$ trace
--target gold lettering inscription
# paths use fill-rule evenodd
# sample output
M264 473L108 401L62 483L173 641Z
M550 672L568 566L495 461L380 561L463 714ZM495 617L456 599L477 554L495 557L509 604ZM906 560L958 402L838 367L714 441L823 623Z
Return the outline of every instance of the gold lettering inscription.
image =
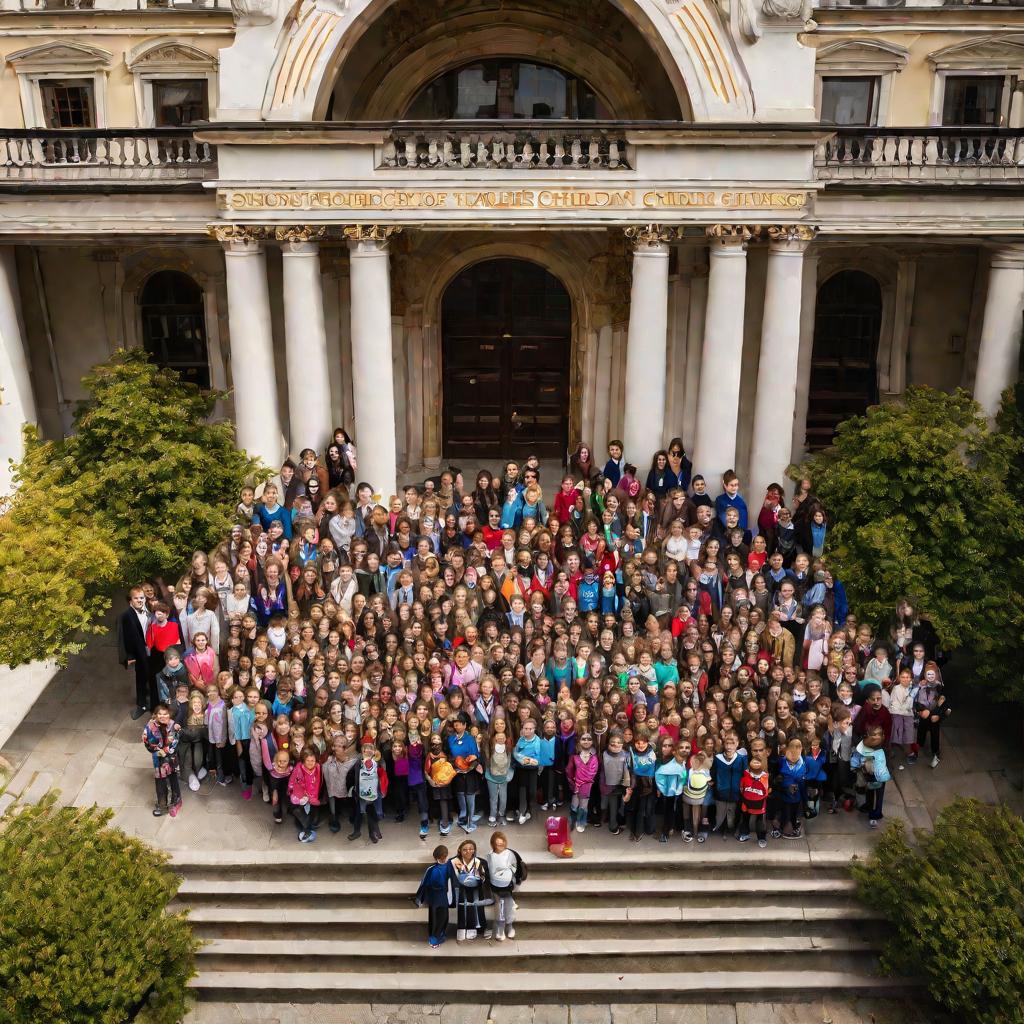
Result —
M452 210L549 210L710 209L803 209L807 203L807 193L797 191L641 190L629 189L584 189L568 187L559 189L510 189L404 190L400 189L322 190L307 189L285 190L229 189L221 192L218 203L222 208L239 212L289 210L322 211L339 210L374 211L439 209Z

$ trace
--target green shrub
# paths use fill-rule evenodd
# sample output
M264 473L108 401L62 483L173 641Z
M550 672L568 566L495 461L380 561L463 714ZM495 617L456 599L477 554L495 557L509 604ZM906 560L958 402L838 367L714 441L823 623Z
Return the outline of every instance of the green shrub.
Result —
M917 831L912 845L901 822L892 825L885 831L870 861L853 867L861 898L887 916L893 930L883 952L883 966L891 972L922 978L932 996L959 1018L979 1024L1024 1024L1024 821L1005 806L993 807L961 797L940 812L933 832Z
M196 942L185 916L167 914L166 909L180 882L165 866L165 855L107 825L112 811L58 807L53 794L38 804L0 821L0 1019L11 1024L176 1024L184 1015L188 980L193 976Z

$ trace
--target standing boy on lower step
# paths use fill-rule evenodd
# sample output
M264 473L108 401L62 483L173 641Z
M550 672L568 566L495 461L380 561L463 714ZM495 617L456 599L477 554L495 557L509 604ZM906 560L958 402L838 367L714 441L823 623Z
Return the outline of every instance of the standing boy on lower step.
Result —
M428 905L428 940L431 947L437 949L445 940L449 917L449 908L451 897L447 864L449 852L446 846L438 845L433 852L434 862L425 872L414 899L417 907Z

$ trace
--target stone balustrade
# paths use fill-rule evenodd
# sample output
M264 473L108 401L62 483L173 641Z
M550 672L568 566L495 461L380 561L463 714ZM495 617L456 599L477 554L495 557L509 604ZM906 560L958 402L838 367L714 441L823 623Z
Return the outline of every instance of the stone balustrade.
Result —
M0 130L0 180L50 181L129 180L134 181L203 180L216 174L216 150L211 144L195 140L191 129L139 129L135 130L60 130Z
M496 131L439 129L422 131L394 131L379 150L377 168L443 170L496 169L551 170L631 170L626 139L612 137L605 132L574 129L541 131L517 130Z
M815 173L819 180L896 182L917 180L977 183L1005 180L1018 181L1024 179L1024 130L965 128L918 129L841 128L831 137L818 144L815 154Z

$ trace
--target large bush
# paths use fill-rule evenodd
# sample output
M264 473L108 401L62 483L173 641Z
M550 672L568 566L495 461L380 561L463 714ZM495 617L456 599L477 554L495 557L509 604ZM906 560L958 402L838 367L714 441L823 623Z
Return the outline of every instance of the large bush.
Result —
M111 1024L175 1024L182 1018L197 945L185 916L165 911L180 882L165 866L165 855L107 825L111 811L58 807L52 795L39 804L0 821L0 1019L11 1024Z
M181 381L178 373L155 366L143 350L119 350L108 362L98 365L82 380L91 397L76 410L74 433L62 441L30 444L18 473L24 485L48 488L71 488L79 502L91 511L119 556L121 580L131 583L181 565L194 548L207 548L221 540L230 524L241 484L257 470L257 463L235 448L233 424L208 420L220 395Z
M939 812L933 832L919 830L912 845L901 822L888 826L869 862L853 867L862 899L886 915L893 929L883 952L883 965L892 972L921 978L934 998L962 1020L979 1024L1024 1024L1024 832L1024 822L1005 806L991 807L974 800L959 799Z
M884 628L901 599L909 599L921 615L931 620L945 648L967 647L978 655L976 678L990 686L995 696L1024 699L1024 684L1016 665L1024 645L1024 597L1019 586L1024 566L1024 483L1019 466L1024 466L1024 436L1009 393L997 430L990 430L972 396L962 389L950 394L921 387L909 389L899 402L878 406L840 426L833 443L792 474L811 477L814 492L829 510L828 560L847 588L850 604L864 618Z

